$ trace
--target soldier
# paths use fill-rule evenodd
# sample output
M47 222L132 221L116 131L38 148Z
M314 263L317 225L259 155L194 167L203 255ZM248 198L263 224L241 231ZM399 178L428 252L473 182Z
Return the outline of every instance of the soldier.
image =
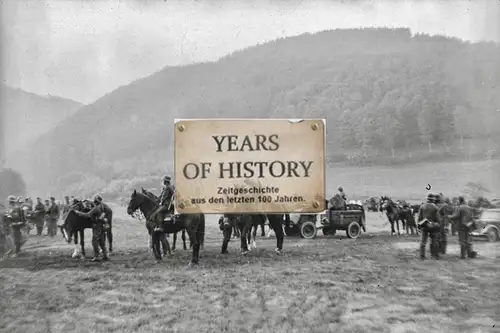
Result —
M46 208L45 207L42 202L40 197L36 197L37 202L34 208L34 217L33 222L35 225L37 232L37 236L41 236L42 234L44 222L44 217Z
M331 210L341 210L345 209L346 203L346 196L341 186L338 187L338 192L331 198L329 202L330 204Z
M23 204L22 203L21 207L23 214L23 216L25 221L28 222L32 220L33 207L31 203L30 205L30 199L27 197L26 197ZM26 223L27 232L29 235L31 228L32 230L32 226L30 223Z
M160 216L159 217L158 221L163 221L168 213L173 213L173 206L172 201L174 194L174 190L171 184L171 176L165 175L162 179L162 186L163 188L160 196L159 201L160 208L154 213ZM175 219L172 219L172 223L175 223Z
M236 214L225 214L219 218L219 227L220 229L223 233L223 241L222 245L221 254L228 254L228 244L230 241L233 229L236 225L236 220L239 216Z
M427 196L427 202L420 207L418 219L418 223L421 228L420 258L423 260L425 259L425 249L429 236L431 241L430 244L430 248L431 256L435 258L435 259L439 259L438 242L437 244L438 236L440 230L440 226L438 220L438 209L434 202L435 202L436 195L429 193Z
M18 199L14 196L10 195L8 199L9 206L6 213L7 219L4 231L8 238L11 234L12 236L14 244L14 254L11 256L15 258L20 251L22 243L22 239L21 230L24 227L25 223L24 217L21 209L18 204ZM9 255L12 251L10 248L5 255Z
M452 215L448 215L448 218L453 221L457 221L457 225L461 254L461 259L465 259L467 254L467 258L474 258L477 256L477 252L472 250L472 238L470 232L474 225L473 214L471 207L467 205L463 196L459 196L459 206L456 212Z
M99 261L99 246L103 252L103 260L105 261L109 260L109 259L105 245L105 237L104 226L106 222L106 218L105 211L103 205L103 198L98 194L93 197L94 208L87 213L76 211L74 212L80 216L92 219L93 223L92 228L93 233L92 240L92 244L94 252L94 257L91 261Z
M453 214L453 207L451 206L451 202L449 198L445 198L441 197L441 201L438 206L438 216L440 220L441 227L440 244L440 253L444 254L446 253L448 236L449 232L449 222L448 215Z
M50 203L48 207L46 212L47 218L47 232L50 237L54 237L57 233L57 222L59 218L59 207L56 203L54 197L50 197Z

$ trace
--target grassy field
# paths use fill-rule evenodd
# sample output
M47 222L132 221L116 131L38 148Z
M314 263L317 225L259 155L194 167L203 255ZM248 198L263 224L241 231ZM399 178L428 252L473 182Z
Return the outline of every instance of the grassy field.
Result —
M414 199L423 200L427 192L426 187L429 183L434 191L441 192L449 196L458 196L466 186L468 182L480 183L491 191L487 196L493 198L500 197L500 161L493 160L489 161L450 162L427 163L389 167L337 168L328 168L327 173L327 195L334 195L337 185L342 185L349 197L364 197L386 195L400 199Z
M346 239L343 233L334 237L321 237L310 241L297 238L286 238L282 255L274 255L275 238L258 239L258 248L245 257L239 255L239 241L230 242L230 255L220 256L221 236L214 216L209 217L205 248L202 252L200 267L192 269L185 268L191 255L181 249L158 264L147 250L146 230L141 222L125 217L124 207L115 207L117 218L114 223L115 251L110 262L98 263L70 258L73 248L58 235L55 239L31 236L21 257L0 261L0 331L12 333L45 332L288 332L499 332L500 310L498 268L500 261L498 253L499 245L481 242L474 244L481 257L471 261L458 261L458 245L455 239L450 243L449 254L439 261L417 259L418 240L412 236L392 237L388 236L389 226L379 213L369 213L367 233L357 240ZM90 232L87 232L87 252L91 255Z

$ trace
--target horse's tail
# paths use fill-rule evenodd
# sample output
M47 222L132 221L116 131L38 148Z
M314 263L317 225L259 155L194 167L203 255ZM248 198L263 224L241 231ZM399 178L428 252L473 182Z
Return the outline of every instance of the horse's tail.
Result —
M205 233L205 214L200 214L200 226L198 232L198 241L201 247L205 246L204 245Z

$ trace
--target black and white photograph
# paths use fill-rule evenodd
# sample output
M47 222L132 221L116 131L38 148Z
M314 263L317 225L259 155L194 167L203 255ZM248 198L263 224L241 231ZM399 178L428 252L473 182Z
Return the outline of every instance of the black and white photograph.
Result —
M500 333L500 0L0 0L0 333L222 332L237 333L377 332L398 333Z

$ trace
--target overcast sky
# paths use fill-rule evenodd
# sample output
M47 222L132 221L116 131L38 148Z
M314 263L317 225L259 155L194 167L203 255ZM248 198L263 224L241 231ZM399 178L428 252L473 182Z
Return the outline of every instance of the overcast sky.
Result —
M364 2L352 0L343 2L326 1L250 1L195 0L119 1L45 1L1 0L2 54L0 74L4 83L43 95L50 93L88 103L113 90L138 78L146 76L164 67L202 61L213 60L232 51L281 37L329 29L368 26L394 26L409 27L415 32L438 33L475 41L500 39L500 0L451 1L372 1Z

